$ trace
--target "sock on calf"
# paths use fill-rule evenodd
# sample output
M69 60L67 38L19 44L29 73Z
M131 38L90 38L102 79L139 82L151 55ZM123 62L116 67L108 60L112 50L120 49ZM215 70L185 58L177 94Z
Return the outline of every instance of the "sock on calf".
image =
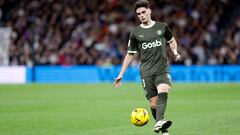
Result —
M158 96L158 98L156 110L156 121L163 120L165 111L166 109L167 104L168 94L167 92L162 92L164 93L159 93Z

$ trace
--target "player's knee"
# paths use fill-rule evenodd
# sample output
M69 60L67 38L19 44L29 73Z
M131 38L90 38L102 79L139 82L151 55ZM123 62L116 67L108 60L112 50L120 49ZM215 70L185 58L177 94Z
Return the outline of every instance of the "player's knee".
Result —
M158 93L168 92L167 93L170 91L171 87L167 84L161 84L157 86Z

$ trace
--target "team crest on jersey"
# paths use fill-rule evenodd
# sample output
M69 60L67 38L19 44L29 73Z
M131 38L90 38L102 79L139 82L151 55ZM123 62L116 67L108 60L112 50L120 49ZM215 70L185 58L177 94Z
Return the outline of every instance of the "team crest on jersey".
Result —
M157 30L157 35L162 35L162 31L161 30Z

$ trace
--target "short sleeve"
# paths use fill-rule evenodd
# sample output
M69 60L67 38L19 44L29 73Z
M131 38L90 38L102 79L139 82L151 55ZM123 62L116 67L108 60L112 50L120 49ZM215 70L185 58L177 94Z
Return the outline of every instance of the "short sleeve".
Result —
M137 53L137 45L136 38L135 38L133 33L131 33L130 36L128 43L128 47L127 52L130 53Z
M173 39L172 33L167 24L166 23L165 28L164 36L167 42L170 43Z

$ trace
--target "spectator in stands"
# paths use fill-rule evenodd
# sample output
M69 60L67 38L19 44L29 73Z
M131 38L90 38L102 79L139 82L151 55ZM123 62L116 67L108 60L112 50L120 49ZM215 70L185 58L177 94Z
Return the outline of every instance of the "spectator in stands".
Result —
M137 21L131 8L134 1L116 0L97 0L93 1L75 0L66 0L62 1L52 0L45 0L41 1L33 0L0 0L0 26L7 27L11 27L13 32L11 38L11 43L9 60L11 65L28 65L30 66L34 64L41 65L49 64L54 65L111 65L120 64L126 51L126 44L131 30ZM197 64L201 65L206 64L214 65L215 64L240 64L240 23L239 10L236 3L228 0L222 0L218 1L212 0L193 1L186 0L182 1L172 0L167 0L157 1L151 0L153 12L152 15L155 20L162 20L169 24L178 43L180 51L183 57L183 61L179 63L175 63L170 59L171 64L183 64L188 65ZM135 61L134 64L138 65L140 61Z

